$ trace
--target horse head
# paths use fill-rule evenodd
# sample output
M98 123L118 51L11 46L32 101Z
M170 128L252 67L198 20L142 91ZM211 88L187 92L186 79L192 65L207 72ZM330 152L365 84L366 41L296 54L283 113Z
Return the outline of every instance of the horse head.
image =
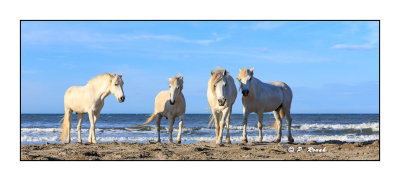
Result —
M243 69L239 69L239 74L237 78L240 83L240 88L242 91L243 96L248 96L250 92L250 86L253 79L253 74L254 68L247 68Z
M211 71L212 80L211 83L211 89L215 96L216 96L218 103L219 106L224 106L226 103L227 97L226 95L228 91L227 88L227 81L226 77L228 74L228 72L224 69L217 69L215 72Z
M115 75L111 82L110 89L111 93L115 96L120 103L124 102L125 98L123 88L124 83L122 79L122 74L120 75Z
M173 105L175 104L176 98L181 92L183 88L183 76L179 73L178 75L172 78L169 78L169 82L170 100L170 104Z

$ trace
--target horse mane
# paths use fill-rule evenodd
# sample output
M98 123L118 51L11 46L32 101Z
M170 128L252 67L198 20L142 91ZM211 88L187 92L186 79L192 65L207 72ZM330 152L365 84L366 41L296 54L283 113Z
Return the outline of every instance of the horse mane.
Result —
M176 84L180 83L182 90L183 88L183 77L179 72L178 75L171 78L170 77L169 84Z
M90 84L94 84L100 81L102 81L107 80L111 82L112 79L116 77L114 76L118 76L117 74L113 73L104 73L102 74L101 74L95 77L90 80L89 80L87 84L89 85Z
M224 75L223 74L225 71L228 73L224 76L227 76L229 74L228 71L227 72L225 69L217 67L217 68L214 73L211 77L211 89L214 94L215 92L215 87L214 85L222 79L223 79Z
M243 77L245 77L249 75L248 70L250 69L248 68L243 68L245 69L240 69L239 74L237 78L240 79Z

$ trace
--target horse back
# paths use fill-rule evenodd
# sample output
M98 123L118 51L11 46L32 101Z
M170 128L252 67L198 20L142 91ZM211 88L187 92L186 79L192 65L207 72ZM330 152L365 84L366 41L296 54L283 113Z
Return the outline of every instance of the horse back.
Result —
M170 105L169 101L170 99L170 94L168 90L166 90L158 93L155 99L155 102L154 113L160 113L164 115L171 114L178 114L180 115L185 113L186 105L185 99L182 92L181 92L180 96L177 97L176 102L174 105Z
M284 94L286 94L288 96L292 97L292 93L291 89L286 83L279 81L275 81L266 83L267 84L273 85L281 88Z

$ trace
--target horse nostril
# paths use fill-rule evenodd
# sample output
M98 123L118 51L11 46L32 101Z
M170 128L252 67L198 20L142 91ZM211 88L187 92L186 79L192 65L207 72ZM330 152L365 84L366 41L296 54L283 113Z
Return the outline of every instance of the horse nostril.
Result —
M243 90L242 93L244 96L247 96L249 92L248 90Z
M169 101L171 105L174 105L175 101L173 103L171 100Z

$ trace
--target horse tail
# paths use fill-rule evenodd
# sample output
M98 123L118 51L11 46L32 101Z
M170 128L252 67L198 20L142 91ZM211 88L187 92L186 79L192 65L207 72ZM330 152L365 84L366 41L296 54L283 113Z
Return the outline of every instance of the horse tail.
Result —
M282 106L279 112L281 120L283 120L285 116L285 111L283 107Z
M153 120L154 120L154 119L156 116L157 115L153 113L148 119L147 121L139 125L134 126L136 127L145 125L149 123Z
M210 124L212 129L212 123L214 120L214 116L212 114L210 117L210 120L208 124L208 128L210 128Z
M212 114L209 122L208 127L209 128L211 124L211 129L213 126L212 127L213 124L212 123L216 121L217 120L215 120L213 115ZM222 115L221 113L219 118L221 121Z
M67 112L65 112L64 116L60 121L60 122L63 121L62 126L61 124L62 128L62 132L60 138L61 142L64 143L65 139L65 138L67 135L70 123L70 118L68 117L72 116Z
M280 105L277 110L278 110L278 113L281 119L282 122L285 116L285 111L283 107L281 106L283 105ZM273 123L272 123L271 127L274 127L276 132L277 130L278 132L278 122L277 120Z

